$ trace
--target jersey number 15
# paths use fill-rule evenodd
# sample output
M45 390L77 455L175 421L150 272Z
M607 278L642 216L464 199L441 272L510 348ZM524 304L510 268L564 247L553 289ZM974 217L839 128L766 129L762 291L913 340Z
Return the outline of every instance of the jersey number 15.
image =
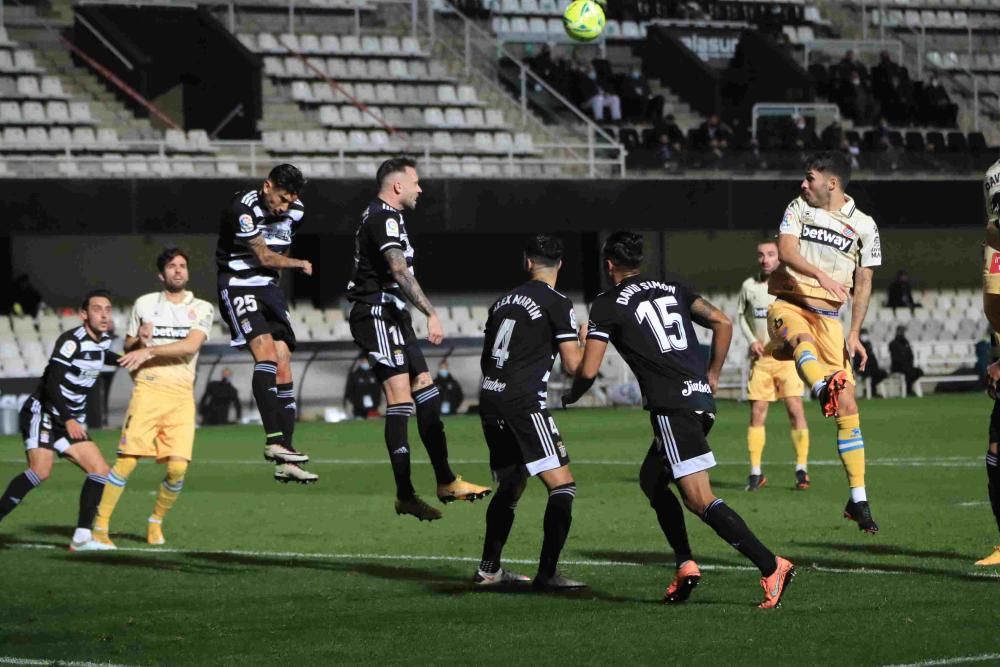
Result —
M636 310L636 317L640 323L645 322L650 326L661 352L665 353L674 350L684 350L688 348L688 343L681 314L669 311L669 307L678 305L676 298L672 296L664 296L651 301L645 301L639 304ZM670 330L675 327L675 332Z

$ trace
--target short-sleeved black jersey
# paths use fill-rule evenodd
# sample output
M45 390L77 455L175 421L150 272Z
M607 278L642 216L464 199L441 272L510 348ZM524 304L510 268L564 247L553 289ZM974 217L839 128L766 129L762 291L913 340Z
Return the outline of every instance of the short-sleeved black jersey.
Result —
M481 409L487 409L492 403L508 406L545 407L548 378L560 343L577 339L576 318L571 301L544 282L532 280L501 297L491 306L485 329L485 338L481 361L482 382L480 395Z
M271 251L284 255L288 254L294 237L304 217L304 205L297 198L283 214L273 215L268 211L257 190L237 192L221 213L216 254L219 286L260 286L278 283L279 270L262 267L248 244L251 239L262 236Z
M374 199L363 212L355 236L354 272L347 288L348 300L372 304L394 303L401 308L405 303L405 298L390 271L384 253L391 248L398 248L403 252L408 268L413 272L414 249L410 241L403 218L402 212L390 206L380 199Z
M106 361L110 361L118 356L109 351L112 340L107 333L102 333L99 340L92 339L84 325L60 334L56 340L41 381L32 396L40 402L44 411L52 416L55 421L62 423L69 419L85 422L87 399Z
M707 361L699 345L692 323L691 305L700 297L673 275L657 281L634 275L598 296L591 305L588 338L612 343L637 377L646 409L688 409L714 412L714 400L707 379Z

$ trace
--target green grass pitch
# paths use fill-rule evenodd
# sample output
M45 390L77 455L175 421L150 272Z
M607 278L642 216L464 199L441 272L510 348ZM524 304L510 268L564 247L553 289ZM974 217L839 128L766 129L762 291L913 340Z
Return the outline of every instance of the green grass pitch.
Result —
M757 494L744 493L746 404L723 402L711 441L720 464L712 473L716 493L737 510L768 546L797 563L799 573L780 610L760 611L758 572L690 513L687 524L704 579L688 604L669 608L658 603L673 570L673 559L637 484L638 467L651 438L647 415L637 409L556 411L579 488L562 570L591 584L590 590L566 596L481 591L469 584L480 554L486 503L447 505L443 520L430 524L395 515L381 421L299 425L295 444L310 453L321 483L309 487L276 484L261 456L261 433L258 427L219 427L199 429L194 461L178 504L165 523L166 546L147 547L143 534L163 468L144 462L133 475L112 522L118 553L67 553L82 474L67 462L57 465L50 479L0 525L0 663L29 659L136 665L528 664L899 664L979 656L962 664L995 664L1000 658L1000 570L973 567L999 540L987 501L983 459L990 402L980 394L862 402L870 500L882 532L869 537L840 516L848 491L835 449L835 426L810 403L812 489L793 491L792 450L783 408L773 406L763 464L770 485ZM505 555L508 567L532 575L538 553L545 496L541 482L532 482L520 505ZM446 420L455 471L473 481L489 480L485 446L474 416ZM411 420L415 483L423 497L434 498L433 476ZM23 469L19 439L0 438L0 485ZM105 430L95 437L111 461L118 433Z

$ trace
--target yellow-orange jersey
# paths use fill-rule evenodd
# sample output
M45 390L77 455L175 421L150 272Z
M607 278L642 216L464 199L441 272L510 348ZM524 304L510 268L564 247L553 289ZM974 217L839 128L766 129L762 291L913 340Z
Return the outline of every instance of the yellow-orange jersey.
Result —
M881 265L882 254L877 226L871 217L858 210L853 199L847 196L845 206L838 210L832 211L811 207L800 197L792 201L787 208L779 228L779 235L793 235L800 240L799 251L803 259L828 275L849 290L853 285L856 266L873 267ZM783 264L769 279L769 292L774 295L805 296L830 300L832 295L813 278L801 274Z
M748 278L742 283L737 306L740 328L748 344L756 342L767 344L770 338L767 326L767 314L768 306L777 298L769 293L767 280L762 280L759 275Z
M151 322L153 326L151 346L159 346L183 340L194 330L203 332L207 339L210 334L215 308L206 301L194 297L193 293L186 291L182 302L174 304L168 300L165 292L150 293L139 297L133 307L127 329L127 336L137 337L141 324ZM153 388L193 393L198 353L182 357L165 358L154 357L132 374L137 387L145 384Z

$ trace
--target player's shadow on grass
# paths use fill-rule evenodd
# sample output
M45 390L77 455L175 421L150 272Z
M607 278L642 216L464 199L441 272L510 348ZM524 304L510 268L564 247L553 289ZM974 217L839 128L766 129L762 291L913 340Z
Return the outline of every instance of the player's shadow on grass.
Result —
M792 558L797 561L800 571L808 571L811 566L852 571L863 569L905 575L922 575L938 577L945 577L966 581L995 585L995 579L975 573L951 569L921 566L916 563L922 562L914 560L912 565L906 564L875 562L861 562L854 560L831 558L823 556L801 556L797 558L791 553ZM936 553L895 548L888 545L855 545L831 543L812 543L800 543L800 544L848 552L860 555L865 554L911 556L915 558L935 557L931 555L920 556L921 553L931 554ZM967 556L967 562L971 564L972 558ZM872 551L871 547L880 547ZM953 554L945 557L954 558Z
M935 558L957 560L965 562L977 560L978 556L951 551L939 551L912 549L890 544L856 544L825 542L801 542L797 541L793 544L852 553L862 553L887 556L905 556L917 558Z
M67 554L66 559L76 562L81 561L98 565L108 565L118 569L129 567L147 570L155 570L175 572L190 574L212 575L241 574L239 569L192 562L187 559L177 559L177 554L166 554L169 558L161 558L141 556L124 553L106 552L80 552L73 554Z
M581 554L591 559L629 563L640 565L667 565L672 569L675 564L672 552L599 550L582 551ZM712 565L723 565L732 566L741 564L736 559L731 560L700 556L696 559L699 564Z
M25 526L26 530L39 535L51 536L69 539L73 538L74 528L63 525L37 524Z

